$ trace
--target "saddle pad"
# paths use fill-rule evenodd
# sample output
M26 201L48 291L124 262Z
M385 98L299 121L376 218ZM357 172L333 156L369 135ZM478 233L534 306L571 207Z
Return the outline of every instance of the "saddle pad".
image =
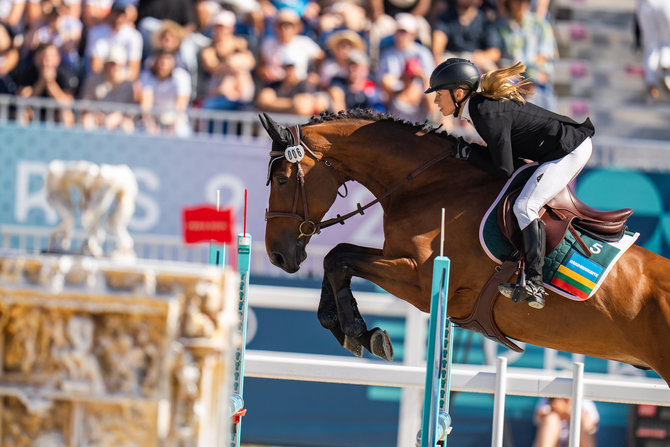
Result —
M639 233L626 230L621 240L611 243L594 239L577 230L591 253L590 258L585 254L571 233L567 232L563 239L556 249L546 255L543 271L543 277L546 288L569 299L580 301L585 300L592 296L603 282L616 262L639 237ZM510 178L484 216L480 225L479 233L481 246L491 260L499 264L506 260L514 258L516 250L499 229L497 218L497 209L506 191L513 187L519 186L529 178L538 164L534 163L522 166Z

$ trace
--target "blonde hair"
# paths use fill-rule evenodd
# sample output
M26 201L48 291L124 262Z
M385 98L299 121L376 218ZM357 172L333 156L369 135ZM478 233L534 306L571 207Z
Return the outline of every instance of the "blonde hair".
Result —
M526 102L524 97L532 92L532 82L521 74L526 71L525 65L520 62L518 62L509 67L503 68L486 73L481 78L481 90L479 93L488 98L499 100L515 100L522 103Z

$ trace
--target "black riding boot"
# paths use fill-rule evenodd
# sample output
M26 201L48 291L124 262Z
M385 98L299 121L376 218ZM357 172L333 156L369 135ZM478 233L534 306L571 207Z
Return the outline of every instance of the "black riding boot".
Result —
M516 285L507 283L498 285L500 293L512 299L516 302L523 300L527 301L529 306L538 309L543 309L545 302L545 297L546 293L543 285L542 272L546 248L546 235L543 221L536 219L522 231L524 250L525 266L524 270L525 276L525 282L520 274Z

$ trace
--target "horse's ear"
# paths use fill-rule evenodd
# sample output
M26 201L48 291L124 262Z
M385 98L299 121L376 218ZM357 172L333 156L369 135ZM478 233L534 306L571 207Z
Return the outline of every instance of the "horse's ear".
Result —
M267 113L263 112L259 116L261 123L274 142L280 143L286 146L287 145L291 144L290 134L285 128L274 121Z

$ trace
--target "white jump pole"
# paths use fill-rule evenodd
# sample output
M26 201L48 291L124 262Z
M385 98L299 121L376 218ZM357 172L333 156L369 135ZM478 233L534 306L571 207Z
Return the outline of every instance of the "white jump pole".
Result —
M583 390L584 368L584 363L580 362L574 362L573 367L572 400L571 405L571 413L569 431L569 447L579 447L581 434L581 416L582 412Z
M428 336L427 358L422 427L417 445L424 447L435 447L437 442L443 438L446 447L446 437L450 429L451 421L449 414L449 402L453 340L452 336L453 326L447 319L447 297L450 262L449 258L443 256L445 210L442 208L441 236L440 241L440 255L434 259L431 301L431 315Z

